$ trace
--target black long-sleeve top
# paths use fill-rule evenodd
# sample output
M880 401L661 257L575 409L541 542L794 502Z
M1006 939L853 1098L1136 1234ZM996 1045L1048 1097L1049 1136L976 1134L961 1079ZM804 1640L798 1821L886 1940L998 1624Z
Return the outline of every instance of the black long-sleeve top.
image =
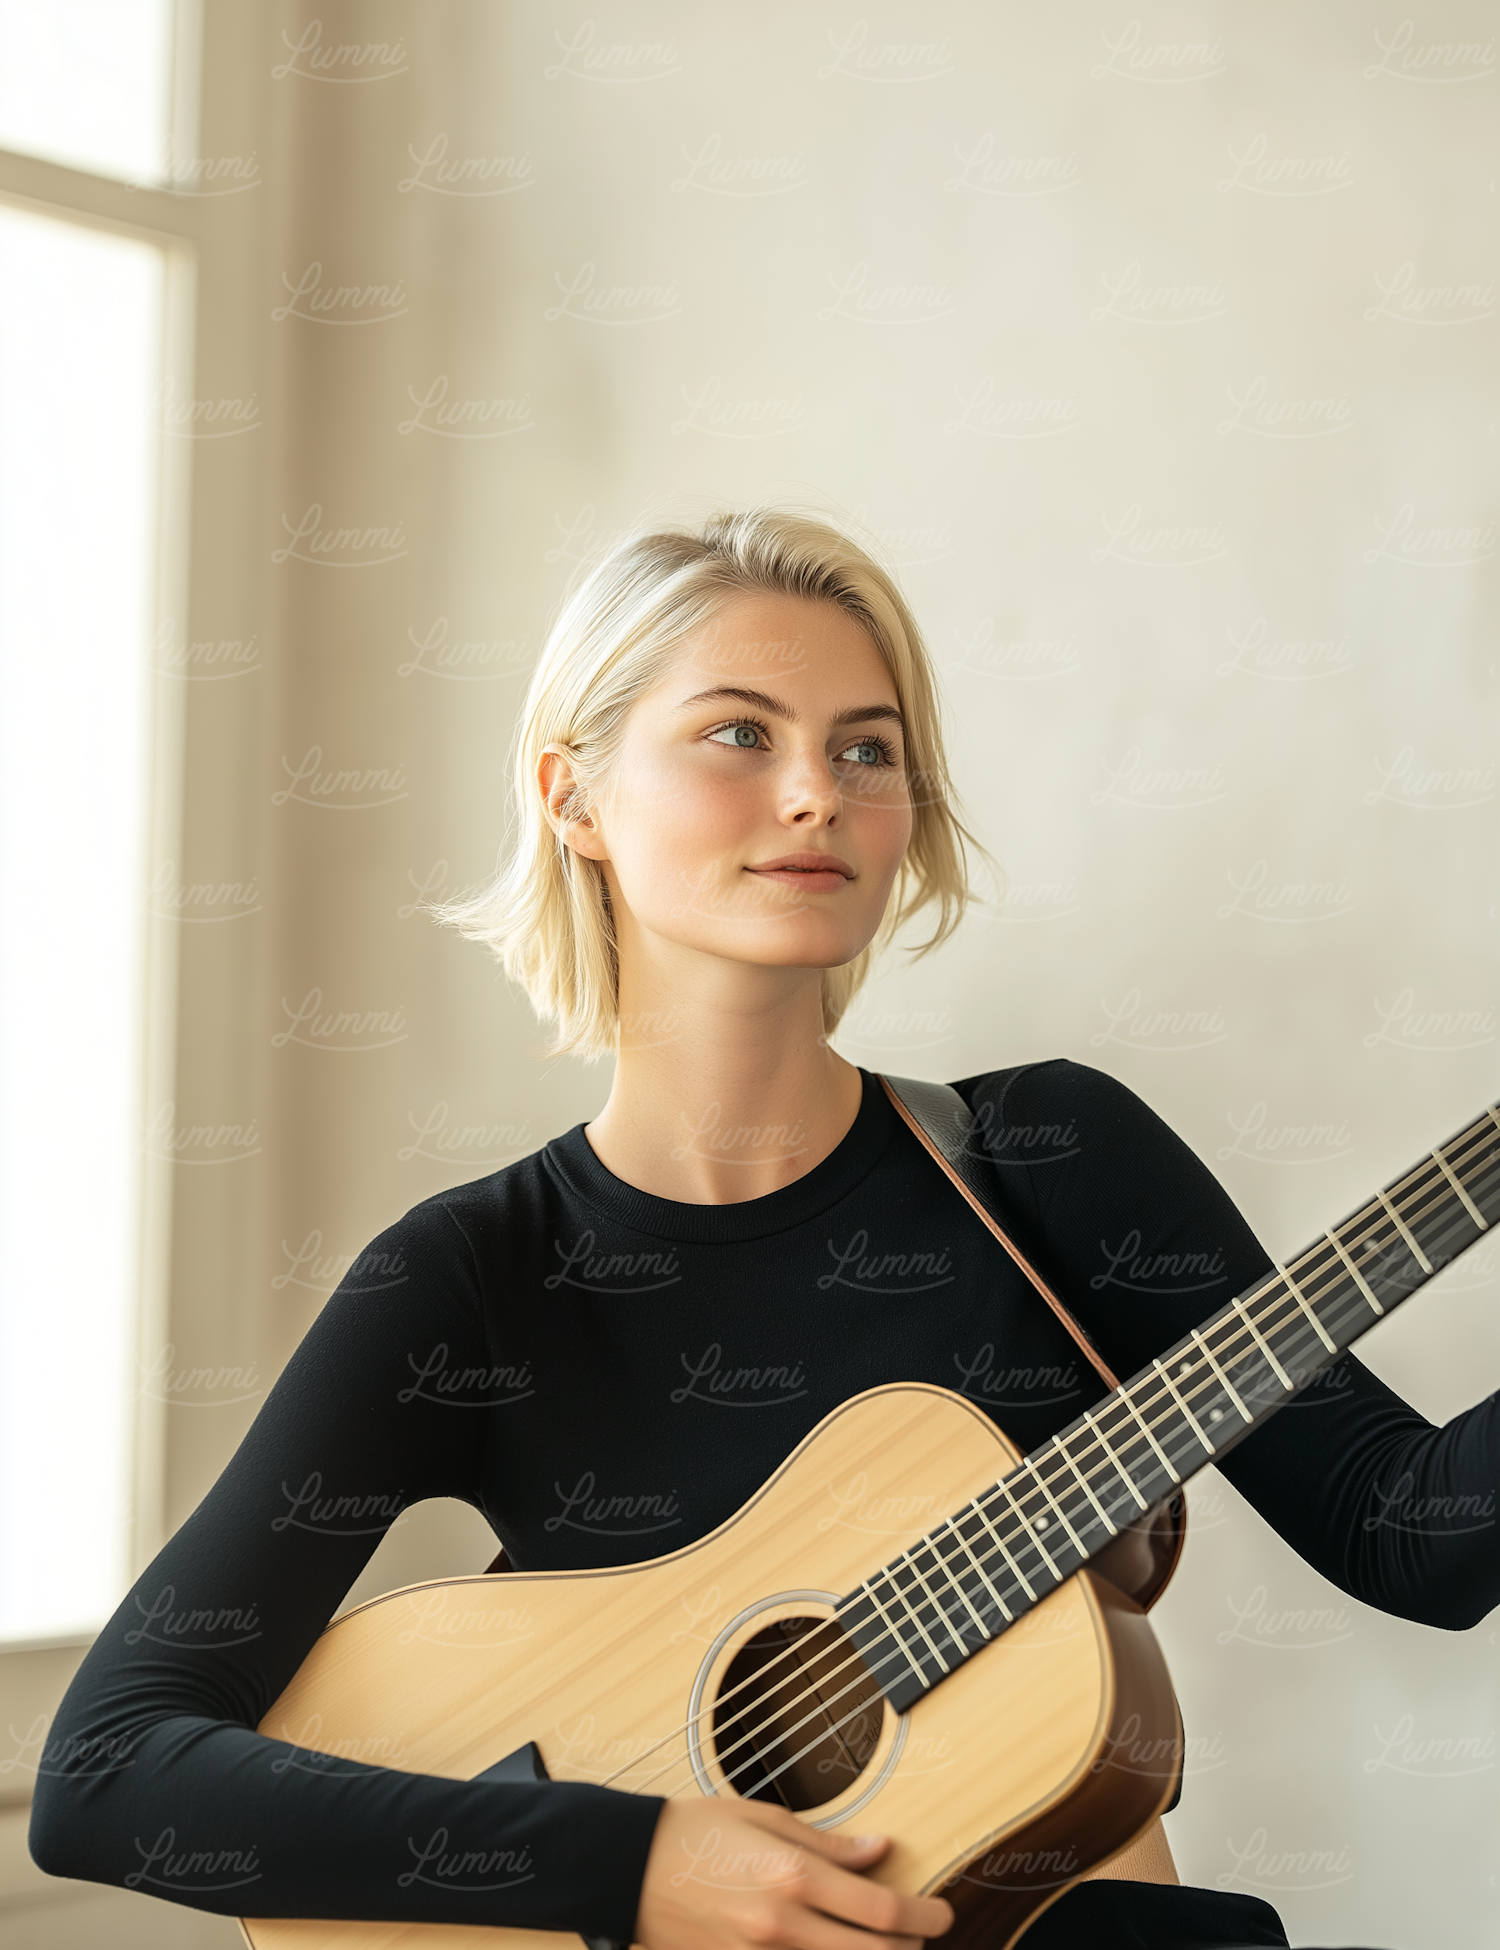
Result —
M401 1510L433 1495L463 1499L483 1512L521 1570L635 1563L681 1547L731 1517L820 1418L857 1391L896 1380L956 1388L984 1407L1024 1453L1073 1419L1101 1390L1066 1333L922 1150L868 1072L856 1123L828 1158L786 1188L739 1204L698 1206L654 1198L612 1176L579 1126L511 1167L422 1201L372 1241L319 1313L220 1479L127 1595L85 1658L53 1724L33 1806L31 1852L47 1872L127 1886L220 1913L507 1925L630 1938L660 1801L587 1784L462 1782L318 1755L255 1731ZM959 1082L993 1162L994 1201L1119 1374L1128 1375L1270 1269L1271 1261L1212 1174L1136 1094L1103 1073L1060 1058ZM1500 1395L1435 1429L1349 1355L1223 1461L1224 1473L1284 1538L1347 1594L1400 1616L1452 1630L1473 1625L1500 1601L1494 1510L1500 1471Z

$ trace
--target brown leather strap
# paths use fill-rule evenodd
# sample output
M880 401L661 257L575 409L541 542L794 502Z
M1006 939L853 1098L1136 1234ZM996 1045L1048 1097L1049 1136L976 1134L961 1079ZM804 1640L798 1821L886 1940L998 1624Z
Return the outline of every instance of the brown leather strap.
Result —
M983 1223L1033 1285L1112 1392L1121 1385L1070 1311L999 1224L983 1201L976 1195L940 1148L923 1123L893 1087L891 1081L882 1074L879 1080L898 1113Z

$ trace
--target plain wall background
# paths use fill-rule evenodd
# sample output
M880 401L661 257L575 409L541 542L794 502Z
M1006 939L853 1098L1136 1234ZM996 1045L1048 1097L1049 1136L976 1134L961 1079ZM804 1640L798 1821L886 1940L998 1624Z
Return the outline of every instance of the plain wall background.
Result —
M262 398L260 429L197 451L195 547L223 550L192 591L192 641L256 645L190 685L185 883L255 886L232 925L183 929L183 1016L173 1128L178 1135L172 1363L211 1374L170 1410L170 1524L192 1509L339 1275L370 1238L415 1201L532 1150L603 1103L610 1066L541 1061L531 1013L482 956L411 909L490 872L509 816L508 743L530 663L581 556L649 508L675 516L768 498L811 500L867 529L902 576L942 672L952 757L969 819L1009 875L1008 895L915 967L895 957L858 998L838 1045L866 1067L950 1078L1055 1054L1098 1065L1135 1087L1213 1167L1274 1254L1289 1255L1494 1096L1493 15L1479 7L1261 6L635 6L323 4L244 23L209 5L203 154L263 153L264 183L233 212L242 328L208 337L203 399ZM1194 1746L1182 1806L1167 1822L1183 1879L1266 1895L1297 1942L1479 1948L1497 1925L1496 1624L1450 1636L1371 1613L1323 1582L1210 1471L1195 1484L1187 1560L1157 1615ZM1495 1251L1477 1250L1359 1353L1438 1421L1500 1384ZM399 1523L355 1595L484 1563L494 1546L473 1512L431 1505ZM358 1033L319 1033L342 1011L378 1019Z

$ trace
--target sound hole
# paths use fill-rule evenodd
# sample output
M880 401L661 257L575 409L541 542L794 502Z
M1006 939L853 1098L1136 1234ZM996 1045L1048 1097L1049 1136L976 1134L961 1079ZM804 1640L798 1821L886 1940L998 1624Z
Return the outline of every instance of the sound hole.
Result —
M729 1785L742 1797L776 1802L798 1812L829 1802L857 1779L876 1751L883 1720L883 1702L873 1676L835 1622L807 1617L778 1619L751 1638L728 1665L719 1688L712 1721L717 1758Z

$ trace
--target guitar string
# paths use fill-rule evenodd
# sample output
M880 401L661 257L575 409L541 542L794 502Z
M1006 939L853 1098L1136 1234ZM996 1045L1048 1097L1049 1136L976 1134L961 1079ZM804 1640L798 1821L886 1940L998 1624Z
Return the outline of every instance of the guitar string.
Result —
M765 1779L760 1785L768 1786L799 1761L805 1758L831 1737L838 1734L866 1712L868 1701L861 1701L851 1711L830 1725L826 1725L816 1733L812 1739L796 1751L788 1755L776 1766L766 1772ZM736 1778L758 1762L764 1769L765 1757L754 1751L733 1769L723 1769L725 1785L732 1785ZM819 1709L815 1708L780 1736L783 1742L817 1717ZM823 1703L825 1710L859 1683L857 1674L832 1700ZM949 1634L967 1655L967 1651L963 1646L963 1641L954 1634L947 1616L940 1606L936 1608L949 1624ZM934 1545L933 1553L941 1562L946 1563ZM759 1731L765 1732L770 1723L763 1722ZM681 1785L684 1790L693 1784L686 1780ZM807 1698L812 1689L808 1689L801 1697ZM920 1549L920 1545L912 1548Z
M843 1720L835 1723L832 1727L826 1727L818 1735L810 1745L788 1759L777 1772L784 1771L785 1767L792 1765L795 1761L814 1749L833 1734L839 1731L864 1710L863 1704ZM730 1694L721 1695L715 1704L720 1705L735 1692L740 1690L745 1686L762 1680L773 1665L781 1663L784 1659L795 1656L797 1649L794 1645L788 1649L774 1660L769 1662L761 1671L732 1689ZM936 1542L923 1539L911 1547L904 1555L911 1556L913 1552L920 1552L924 1547L931 1550L933 1556L943 1569L951 1575L952 1569L951 1562L938 1547ZM905 1656L909 1664L913 1664L920 1677L920 1667L912 1660L908 1646L901 1639L899 1633L890 1633L890 1637L893 1643L893 1650L877 1662L883 1665L898 1656ZM768 1730L771 1722L763 1722L757 1727L748 1730L726 1749L720 1751L721 1766L726 1753L732 1753L739 1745L743 1745L747 1741L752 1741ZM964 1657L969 1656L969 1651L973 1649L964 1647L963 1640L952 1630L951 1621L944 1609L934 1601L934 1609L938 1616L942 1618L947 1629L947 1636L960 1647ZM856 1652L840 1666L833 1669L831 1673L824 1675L822 1684L832 1677L837 1677L838 1673L847 1669L852 1665L859 1663L864 1664L868 1667L868 1662L861 1660L860 1655ZM800 1695L796 1695L792 1700L786 1703L782 1711L789 1711L804 1700L815 1696L816 1686L806 1688ZM1419 1167L1404 1178L1388 1189L1394 1191L1414 1182L1423 1169ZM801 1726L805 1726L811 1719L815 1717L819 1709L815 1707L812 1712L805 1715L790 1728L785 1730L789 1733L795 1733ZM1427 1204L1422 1207L1420 1211L1411 1213L1409 1217L1418 1222L1424 1217L1428 1216L1433 1208L1433 1201L1429 1200ZM662 1773L667 1772L675 1763L669 1760L642 1784L642 1787L647 1786ZM726 1781L732 1781L736 1773L743 1772L746 1766L753 1764L754 1756L732 1771L726 1771ZM1324 1298L1331 1288L1326 1285L1317 1289L1309 1295L1310 1299L1315 1301ZM1293 1312L1290 1318L1294 1321L1305 1331L1309 1323L1305 1320L1299 1320L1300 1309ZM624 1769L618 1770L616 1775L607 1778L605 1785L610 1780L619 1778L619 1774L629 1770L629 1765L634 1765L648 1756L639 1756ZM835 1700L842 1697L849 1690L851 1686L859 1683L858 1674L854 1679L838 1693L833 1696ZM967 1540L959 1533L959 1539L973 1563L973 1552L968 1549ZM1439 1180L1425 1189L1443 1192L1444 1188ZM1159 1394L1150 1402L1142 1404L1149 1407L1165 1398ZM1366 1206L1355 1216L1362 1219L1372 1207ZM974 1568L979 1570L979 1574L982 1582L988 1583L981 1568L975 1563ZM905 1603L905 1595L899 1585L895 1587L896 1595L902 1597ZM1015 1509L1016 1498L1006 1491L1007 1498ZM1343 1282L1342 1275L1333 1282L1334 1287L1342 1286ZM1155 1425L1159 1427L1166 1418L1162 1416L1155 1419ZM909 1604L906 1608L913 1622L917 1622ZM1357 1243L1361 1243L1370 1236L1368 1230ZM1303 1259L1293 1263L1300 1266L1309 1255L1304 1254ZM1377 1223L1385 1217L1389 1214L1377 1214ZM1032 1473L1037 1475L1037 1464L1032 1464ZM663 1742L659 1742L648 1752L657 1750ZM1045 1480L1038 1475L1037 1480L1039 1485L1044 1484ZM1131 1436L1131 1442L1137 1442L1141 1439L1137 1436ZM964 1596L961 1584L957 1584L960 1596ZM1286 1299L1292 1299L1292 1295L1288 1294L1280 1297ZM1003 1484L994 1486L995 1490L1003 1489ZM1319 1269L1319 1272L1333 1270L1326 1267ZM1469 1131L1460 1134L1461 1137L1468 1137ZM1035 1491L1022 1491L1023 1495L1031 1494ZM1445 1204L1450 1202L1445 1197L1440 1201ZM821 1703L825 1707L832 1702L826 1701ZM1269 1331L1273 1333L1278 1330L1272 1326ZM667 1735L664 1739L672 1739L675 1735ZM1170 1405L1166 1413L1170 1414L1173 1410ZM1029 1529L1023 1517L1023 1527ZM1038 1458L1036 1462L1041 1463L1045 1458ZM698 1717L701 1719L704 1715L701 1711ZM976 1621L981 1623L976 1612ZM1240 1296L1245 1299L1254 1296ZM1081 1472L1075 1471L1074 1473L1081 1476ZM1089 1558L1085 1557L1082 1561L1087 1562ZM999 1596L994 1593L991 1586L992 1595ZM677 1731L686 1731L686 1727ZM768 1778L775 1779L774 1774ZM1146 1426L1143 1420L1143 1431ZM927 1643L932 1644L930 1637ZM964 1573L959 1572L960 1578ZM1064 1454L1064 1461L1068 1459ZM929 1592L929 1599L933 1595ZM988 1494L994 1494L993 1490ZM974 1501L978 1503L977 1497Z
M796 1763L800 1759L839 1732L864 1712L868 1702L862 1701L853 1711L842 1720L835 1722L831 1726L825 1725L814 1738L810 1744L789 1757L768 1776L768 1782L775 1779L777 1775ZM844 1696L853 1687L859 1684L859 1675L857 1675L830 1700L820 1700L819 1705L815 1707L789 1728L784 1729L783 1738L795 1733L821 1713L826 1713L828 1707ZM752 1742L760 1735L768 1730L771 1722L762 1722L760 1726L748 1730L726 1748L719 1750L721 1769L726 1756L748 1741ZM909 1664L913 1664L920 1677L920 1667L915 1665L911 1658L909 1649L897 1633L890 1634L892 1641L892 1651L877 1662L882 1665L899 1655L906 1657ZM964 1647L962 1639L952 1629L951 1619L943 1608L934 1601L934 1608L938 1615L942 1617L947 1628L949 1638L958 1645L965 1658L971 1649ZM733 1769L724 1769L726 1782L731 1784L737 1775L744 1772L746 1768L754 1764L758 1757L753 1752L748 1758ZM832 1672L823 1676L822 1684L855 1664L864 1664L868 1667L868 1662L862 1661L856 1652L840 1666L834 1668ZM806 1688L800 1695L794 1696L792 1700L786 1703L783 1712L790 1711L803 1701L816 1695L817 1685ZM950 1573L952 1569L951 1561L947 1559L934 1543L930 1547L936 1560ZM649 1786L650 1782L671 1769L674 1762L668 1759L642 1786ZM988 1583L983 1571L973 1559L972 1551L967 1552L983 1582ZM1432 1205L1430 1200L1420 1213L1413 1213L1412 1217L1418 1219L1430 1212ZM791 1647L773 1663L779 1663L780 1659L794 1654L797 1648ZM772 1662L768 1662L768 1666L759 1674L751 1676L755 1679L762 1679ZM1328 1289L1323 1287L1312 1297L1323 1298ZM979 1615L975 1613L976 1622L983 1628ZM920 1543L911 1548L918 1551L924 1546ZM960 1541L964 1543L967 1551L967 1540L963 1540L960 1532ZM1428 1189L1440 1190L1441 1186L1435 1185ZM964 1596L960 1582L958 1588L961 1596ZM897 1586L897 1595L903 1595ZM993 1587L990 1587L992 1595L999 1596L993 1592ZM1304 1332L1307 1323L1302 1323ZM927 1643L932 1644L930 1637ZM906 1555L912 1555L909 1550ZM1083 1561L1088 1561L1086 1556Z
M766 1675L772 1668L785 1660L796 1656L797 1648L792 1646L771 1661L756 1674L752 1675L725 1694L720 1695L714 1705L718 1706L749 1685L763 1682ZM649 1758L650 1753L658 1750L669 1741L676 1738L678 1734L688 1731L693 1722L688 1721L653 1744L645 1754L637 1756L624 1767L616 1771L614 1775L608 1776L603 1784L608 1785L610 1781L617 1779L624 1773L629 1771L632 1766L637 1765L643 1760ZM912 1552L921 1551L924 1547L932 1550L933 1555L945 1570L951 1571L951 1563L938 1549L935 1543L923 1538L909 1548L908 1552L903 1554L910 1556ZM893 1652L878 1662L882 1664L897 1656L905 1656L909 1663L913 1664L909 1649L898 1633L890 1633L893 1644ZM1373 1213L1378 1227L1391 1215L1378 1209L1378 1198L1359 1210L1354 1216L1355 1220L1363 1219ZM1425 1166L1418 1166L1386 1190L1393 1192L1397 1192L1415 1182L1422 1175ZM1343 1270L1341 1264L1339 1272L1331 1286L1326 1285L1317 1289L1308 1296L1314 1301L1324 1298L1331 1290L1343 1285ZM1416 1222L1429 1215L1433 1208L1433 1201L1429 1200L1420 1210L1406 1215ZM1480 1123L1468 1128L1449 1143L1457 1143L1469 1137L1474 1130L1487 1128ZM825 1675L825 1679L837 1676L837 1673L860 1660L860 1655L856 1652L851 1659L845 1661L843 1666L835 1669L833 1673ZM1297 1261L1293 1262L1294 1266L1301 1267L1313 1252L1320 1251L1323 1243L1320 1241ZM735 1745L741 1744L746 1739L753 1739L757 1734L766 1731L766 1725L758 1728L749 1730ZM1165 1401L1165 1394L1159 1392L1148 1401L1143 1402L1142 1406L1153 1407L1159 1402ZM1141 1436L1133 1434L1127 1439L1120 1436L1121 1448L1127 1448L1129 1444L1138 1444ZM789 1703L786 1710L812 1695L809 1689ZM1354 1244L1361 1245L1373 1235L1368 1228ZM668 1762L642 1785L649 1785L650 1780L655 1778L674 1763ZM992 1486L990 1491L983 1493L986 1497L991 1496L998 1490L1003 1488L1003 1483ZM1032 1473L1037 1474L1037 1465L1051 1458L1038 1456L1036 1463L1032 1465ZM962 1647L962 1641L952 1631L950 1626L947 1635ZM1424 1189L1441 1191L1445 1189L1440 1181ZM1166 1418L1166 1414L1156 1418L1155 1425L1159 1427ZM1244 1337L1245 1329L1238 1329L1236 1335L1236 1341ZM1167 1416L1174 1412L1175 1404L1168 1404L1166 1412ZM895 1594L905 1599L901 1587L895 1586ZM702 1709L696 1717L700 1720L704 1718L708 1709ZM939 1616L943 1617L946 1623L947 1619L941 1608L935 1606ZM1294 1310L1291 1316L1292 1320L1297 1320L1300 1310ZM1061 1453L1065 1462L1069 1460L1065 1453L1054 1450L1054 1455ZM1006 1492L1008 1500L1015 1506L1015 1498ZM1322 1272L1335 1270L1330 1266L1318 1269ZM1231 1361L1234 1357L1229 1355L1226 1348L1221 1350ZM908 1615L914 1619L910 1606L906 1606ZM1463 1157L1456 1157L1454 1162L1464 1163ZM1352 1221L1346 1221L1344 1226L1340 1228L1341 1233ZM1024 1465L1020 1465L1014 1474L1019 1474ZM1245 1299L1255 1297L1253 1294L1239 1297ZM1288 1294L1280 1297L1290 1300L1293 1296ZM1038 1483L1042 1484L1046 1480L1038 1476ZM1035 1493L1033 1491L1023 1491L1022 1495ZM1449 1203L1446 1197L1438 1202ZM1269 1330L1273 1333L1278 1330L1272 1326ZM1082 1472L1075 1469L1074 1473L1081 1476ZM915 1667L920 1677L920 1666ZM1023 1518L1023 1527L1029 1529ZM1054 1476L1051 1480L1055 1482L1058 1479ZM1306 1322L1299 1323L1305 1328ZM968 1656L966 1648L963 1656ZM732 1746L728 1751L734 1751ZM1113 1431L1117 1436L1119 1432ZM1108 1453L1106 1448L1103 1453ZM960 1541L965 1542L960 1536ZM977 1497L975 1503L979 1503ZM972 1551L968 1554L972 1557ZM983 1580L982 1570L980 1574ZM1289 1266L1288 1271L1292 1270Z
M644 1754L636 1756L613 1774L605 1778L601 1785L608 1785L672 1740L689 1731L696 1720L702 1721L709 1711L720 1707L737 1693L752 1685L763 1684L766 1676L774 1667L797 1656L798 1647L793 1644L777 1655L758 1671L718 1697L714 1703L714 1709L704 1708L698 1714L652 1744ZM1020 1494L1024 1497L1035 1493L1037 1487L1045 1492L1049 1483L1057 1483L1060 1477L1055 1474L1049 1478L1042 1476L1039 1469L1042 1464L1059 1459L1066 1465L1072 1465L1072 1474L1081 1481L1087 1480L1083 1471L1076 1466L1078 1462L1108 1456L1112 1463L1114 1459L1106 1444L1100 1443L1091 1451L1085 1451L1076 1461L1060 1448L1054 1448L1051 1453L1039 1456L1031 1466L1031 1473L1035 1479L1033 1487L1021 1489ZM1350 1224L1373 1218L1374 1227L1368 1226L1352 1244L1360 1249L1391 1216L1381 1208L1380 1195L1376 1199L1368 1202L1339 1227L1341 1235ZM1142 1422L1142 1433L1149 1427L1161 1427L1171 1415L1180 1411L1177 1403L1169 1399L1174 1390L1160 1386L1150 1397L1143 1396L1137 1406L1147 1410L1154 1410L1159 1405L1164 1405L1164 1413L1153 1417L1151 1423ZM1335 1274L1334 1280L1305 1293L1308 1304L1313 1304L1344 1285L1348 1277L1348 1270L1336 1256L1335 1264L1326 1264L1318 1268L1315 1277L1331 1272ZM1442 1195L1438 1201L1429 1200L1419 1210L1403 1215L1411 1222L1418 1223L1432 1212L1435 1203L1448 1204L1453 1197L1441 1174L1439 1179L1423 1189L1438 1192ZM925 1549L930 1550L937 1563L952 1578L952 1564L930 1536L914 1543L904 1555L909 1556ZM1384 1190L1388 1193L1397 1193L1414 1184L1430 1170L1435 1161L1430 1157ZM1310 1325L1297 1301L1295 1292L1289 1291L1277 1295L1275 1304L1291 1303L1287 1319L1305 1331ZM783 1764L790 1765L847 1725L863 1710L863 1706L830 1728L825 1728L810 1746ZM980 1495L986 1500L998 1492L1004 1493L1012 1505L1014 1513L1021 1518L1022 1527L1034 1545L1036 1540L1030 1537L1031 1526L1016 1507L1016 1497L1004 1488L1006 1478ZM1218 1351L1230 1362L1239 1357L1228 1350L1251 1340L1251 1331L1247 1325L1236 1328L1233 1340L1221 1345ZM768 1731L772 1723L768 1721L743 1733L720 1754L721 1763L725 1753L731 1753L739 1746ZM1323 1251L1327 1243L1326 1237L1309 1248L1285 1269L1289 1274L1304 1268L1314 1255ZM909 1649L896 1632L889 1635L893 1643L893 1650L879 1659L877 1663L883 1665L898 1656L904 1656L913 1664ZM825 1683L853 1665L862 1664L869 1671L869 1663L856 1652L824 1677L819 1683ZM1454 1139L1449 1141L1450 1145L1463 1142L1477 1132L1488 1138L1488 1128L1482 1120L1476 1120L1475 1124L1468 1127ZM1142 1434L1111 1430L1122 1450L1128 1451L1129 1447L1141 1443ZM814 1696L816 1687L809 1687L786 1704L782 1711L788 1711L805 1700ZM678 1763L675 1758L668 1761L634 1791L641 1791L662 1773ZM1270 1334L1275 1334L1287 1321L1281 1321L1271 1324L1268 1311L1260 1317L1260 1322ZM1274 1279L1264 1283L1261 1289L1236 1297L1245 1304L1256 1297L1258 1292L1266 1292L1275 1283ZM1195 1389L1193 1382L1189 1382L1175 1392L1179 1395L1195 1397L1202 1389ZM952 1631L950 1623L946 1635L962 1648L966 1658L971 1648L963 1648L963 1641ZM1448 1162L1461 1165L1466 1162L1465 1154L1457 1154ZM794 1732L814 1715L809 1714L787 1731ZM957 1534L972 1562L973 1554L961 1533ZM947 1625L947 1614L934 1602L934 1608ZM1207 1374L1201 1374L1194 1379L1205 1384L1211 1379ZM897 1584L894 1594L906 1599L902 1588ZM849 1690L847 1686L832 1697L836 1700ZM1012 1475L1019 1475L1026 1465L1022 1463ZM915 1616L907 1604L908 1615L915 1623ZM733 1772L738 1772L751 1763L747 1761ZM988 1583L981 1568L979 1572L982 1582ZM733 1773L726 1773L726 1780L733 1780ZM973 1501L977 1506L982 1498L976 1497ZM850 1685L859 1683L858 1674ZM1361 1305L1368 1304L1361 1295ZM960 1597L964 1595L959 1584ZM822 1621L826 1625L835 1621ZM1205 1460L1213 1459L1211 1453ZM1203 1357L1199 1357L1201 1369ZM1051 1442L1057 1443L1055 1436Z
M796 1656L796 1647L790 1647L768 1663L758 1672L719 1696L718 1704L722 1704L747 1687L762 1682L775 1666ZM1177 1395L1195 1401L1205 1385L1212 1379L1208 1374L1200 1372L1192 1382L1184 1382L1184 1386L1176 1390ZM634 1760L608 1779L614 1779L634 1765L647 1758L679 1733L687 1730L687 1722L683 1726L664 1736L642 1755L636 1756ZM1151 1410L1158 1404L1165 1404L1167 1415L1171 1414L1176 1404L1167 1402L1166 1398L1172 1391L1169 1386L1164 1393L1159 1383L1156 1393L1141 1404ZM1123 1433L1119 1430L1110 1430L1119 1443L1120 1448L1128 1453L1130 1448L1139 1445L1142 1436L1133 1430ZM1082 1452L1076 1461L1087 1462L1091 1468L1105 1455L1109 1455L1108 1448L1097 1441L1090 1450ZM1380 1211L1375 1200L1352 1216L1356 1219L1364 1218L1373 1213L1378 1227L1388 1215ZM1397 1191L1413 1183L1421 1175L1423 1167L1418 1166L1387 1190ZM1236 1340L1221 1347L1226 1359L1232 1363L1236 1356L1230 1352L1230 1347L1236 1347L1245 1334L1245 1329L1241 1327L1236 1329ZM1047 1488L1058 1483L1059 1477L1055 1475L1048 1477L1037 1476L1037 1484L1045 1492ZM1310 1254L1321 1251L1324 1243L1320 1241L1297 1261L1293 1262L1294 1267L1302 1267ZM1315 1290L1309 1297L1314 1301L1324 1298L1330 1289L1325 1286ZM1075 1469L1075 1473L1086 1486L1092 1481L1088 1470ZM1369 1229L1355 1242L1356 1248L1373 1236ZM1470 1130L1486 1128L1482 1124L1460 1134L1458 1139L1450 1140L1450 1144L1470 1135ZM1060 1454L1064 1463L1074 1460L1068 1453L1060 1450L1054 1454ZM1155 1417L1151 1427L1161 1426L1166 1416ZM1290 1318L1294 1320L1298 1319L1301 1310L1293 1306ZM947 1567L948 1561L934 1548L934 1555ZM1343 1283L1341 1270L1333 1285L1337 1286ZM1419 1220L1431 1207L1424 1207L1423 1213L1411 1215ZM1274 1334L1283 1323L1279 1322L1268 1330ZM1334 1267L1330 1264L1319 1271L1335 1271ZM1280 1297L1291 1302L1293 1295L1287 1294ZM922 1547L920 1542L911 1549L919 1551ZM1037 1457L1038 1464L1045 1461L1046 1457ZM901 1595L901 1588L896 1586L897 1595ZM1249 1296L1241 1296L1241 1298L1253 1297L1254 1288ZM1111 1463L1116 1459L1110 1454ZM1014 1497L1007 1498L1014 1504ZM1037 1474L1035 1464L1032 1473ZM896 1643L901 1643L898 1635ZM1431 1189L1440 1189L1436 1185ZM1346 1221L1345 1226L1352 1222Z

